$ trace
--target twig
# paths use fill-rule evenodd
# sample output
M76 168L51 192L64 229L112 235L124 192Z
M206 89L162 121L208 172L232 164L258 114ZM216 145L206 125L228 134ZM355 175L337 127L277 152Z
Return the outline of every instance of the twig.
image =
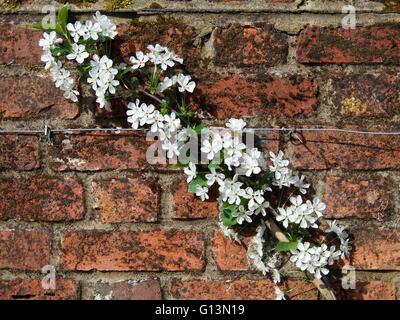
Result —
M314 276L313 282L314 284L317 288L324 298L326 300L336 300L336 297L334 293L330 287L328 282L326 278L319 279L315 277ZM275 237L275 238L281 242L290 242L289 240L279 227L275 222L273 219L270 218L264 222L267 227Z

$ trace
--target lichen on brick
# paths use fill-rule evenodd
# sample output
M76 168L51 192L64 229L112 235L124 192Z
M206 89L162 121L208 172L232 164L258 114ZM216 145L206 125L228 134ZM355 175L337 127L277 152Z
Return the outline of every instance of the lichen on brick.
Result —
M105 9L110 11L114 11L116 10L130 7L135 2L132 0L111 0L105 4Z
M351 97L343 100L341 105L342 109L342 113L351 113L358 116L365 113L367 109L367 107L366 103L363 103L359 98Z

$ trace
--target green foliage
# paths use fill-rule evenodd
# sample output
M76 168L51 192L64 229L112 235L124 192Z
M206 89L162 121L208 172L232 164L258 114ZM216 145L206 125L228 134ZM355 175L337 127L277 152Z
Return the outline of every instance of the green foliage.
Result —
M207 185L207 181L205 178L205 174L199 174L196 178L191 181L188 186L188 192L193 193L195 193L198 185L202 187L209 186Z
M276 246L276 250L279 252L283 252L287 251L294 250L297 248L298 243L297 239L296 241L286 242L279 242Z
M221 212L221 216L220 216L222 220L224 225L227 227L231 227L237 224L236 218L232 216L234 215L231 215L239 210L239 206L234 204L232 205L226 202L224 202L221 206L222 211Z

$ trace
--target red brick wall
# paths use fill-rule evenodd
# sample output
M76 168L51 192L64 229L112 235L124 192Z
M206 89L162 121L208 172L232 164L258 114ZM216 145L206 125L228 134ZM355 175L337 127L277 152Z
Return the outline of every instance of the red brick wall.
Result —
M217 230L215 221L217 210L215 202L202 202L187 193L181 172L148 165L145 159L147 145L142 134L110 134L55 135L51 145L37 136L0 135L0 298L89 299L97 298L236 299L274 299L274 287L270 280L250 270L243 248L223 237ZM251 126L323 126L355 129L400 131L399 71L400 61L400 17L396 6L384 7L384 1L310 1L288 0L244 1L192 1L139 1L122 11L135 12L133 21L128 14L113 13L120 34L113 51L125 59L135 51L154 41L166 45L185 58L188 71L198 79L198 86L191 105L216 124L222 124L227 117L245 117ZM301 136L302 144L283 133L268 134L263 142L264 151L280 148L285 151L295 167L303 172L313 183L315 193L323 197L327 205L327 218L338 219L350 229L355 241L355 252L350 262L357 270L357 289L341 293L341 297L351 299L395 299L400 285L400 193L400 136L362 136L350 134L308 132ZM126 126L123 108L116 106L111 114L96 110L92 97L85 97L77 104L66 102L40 65L39 33L28 28L42 7L33 0L15 8L3 7L0 21L0 127L41 129L46 119L53 128L71 127ZM282 284L283 288L293 288L289 295L293 298L317 299L317 292L297 274ZM350 30L341 29L342 5L356 2L358 29ZM43 289L40 283L42 266L52 264L57 270L57 287L55 291ZM84 8L85 12L103 7L96 3ZM79 16L81 8L73 7Z

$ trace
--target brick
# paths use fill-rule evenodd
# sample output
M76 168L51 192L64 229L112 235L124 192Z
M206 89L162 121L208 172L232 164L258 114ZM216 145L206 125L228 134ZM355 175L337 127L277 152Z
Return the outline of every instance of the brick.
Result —
M121 232L79 231L65 235L62 245L61 265L64 270L73 270L88 271L92 270L107 271L186 271L190 270L199 271L205 267L205 245L202 233L194 231L170 231L157 230L153 231Z
M84 171L93 171L105 169L142 169L148 166L146 158L146 151L149 145L146 141L145 135L140 133L115 135L106 133L90 133L92 134L70 135L64 135L60 134L54 136L53 143L50 156L51 158L50 162L53 169L57 171L73 170Z
M342 300L396 300L396 291L395 287L393 283L389 281L371 280L367 281L356 281L356 289L350 289L346 290L342 289L340 292L339 298Z
M12 134L8 135L2 134L0 137L0 169L6 169L29 170L35 169L41 167L40 158L40 149L39 142L38 138L34 136L30 136L16 135Z
M365 179L344 176L340 177L331 177L326 178L326 188L324 198L327 207L325 215L326 218L344 218L355 217L363 219L376 219L380 220L387 216L390 206L391 193L392 187L387 178L380 177Z
M219 213L218 208L218 204L216 200L210 201L201 201L198 197L193 194L188 192L188 187L187 183L185 179L181 179L174 184L174 191L173 195L174 205L174 209L173 218L178 219L192 219L213 218L217 218Z
M94 202L94 207L97 212L97 219L103 223L126 222L153 222L157 220L160 196L159 195L160 191L157 182L151 179L135 178L123 178L119 179L97 180L92 183Z
M40 64L40 58L42 54L42 51L38 44L39 40L41 37L41 32L32 30L19 26L8 24L2 24L0 27L0 62L3 63L30 64Z
M0 280L0 300L77 300L78 298L79 285L74 280L68 279L56 279L56 287L54 290L48 289L44 289L41 282L41 279L15 279L13 280Z
M97 282L95 288L95 299L100 300L162 300L162 295L160 281L155 279L150 280L146 280L136 281L132 280L115 282L116 283L109 283L101 281Z
M339 168L346 170L375 170L394 169L399 167L400 163L400 153L399 149L400 141L400 137L387 135L362 135L353 133L333 132L326 131L322 132L304 132L300 135L303 143L294 143L293 150L292 165L299 169L322 170L326 169ZM372 128L347 127L342 129L348 129L376 131L397 131L395 128L375 126Z
M0 220L5 220L12 219L28 221L69 221L82 219L85 213L83 193L83 186L77 179L66 179L39 177L31 177L27 179L23 178L4 179L0 179Z
M0 78L0 119L33 119L38 118L73 119L79 115L79 108L76 103L72 103L65 99L61 90L57 89L52 80L47 77L20 74L20 75L4 76Z
M285 63L288 52L288 38L286 34L278 31L271 25L242 26L236 23L225 28L220 28L216 30L214 43L215 51L215 64L219 66L247 67L260 66L269 67Z
M315 80L302 75L293 75L281 77L261 74L255 76L232 75L228 76L214 76L205 81L200 81L195 91L194 104L200 106L213 116L219 119L224 119L232 117L243 117L278 116L293 117L302 115L307 116L314 114L317 107L317 102L318 86Z
M234 280L230 281L224 280L173 280L171 287L171 292L175 298L189 300L271 300L275 299L275 284L269 279L263 280ZM317 299L316 289L310 284L306 284L302 281L292 281L285 284L279 284L283 290L292 289L288 295L294 299Z
M224 271L245 271L249 269L249 263L247 257L247 251L244 246L224 236L222 232L216 231L213 238L212 245L212 251L214 256L215 262L219 270Z
M351 264L357 269L366 270L400 270L400 237L397 229L370 229L367 228L363 229L350 230L354 238L354 250L352 254Z
M342 117L382 117L389 118L398 113L398 107L400 100L398 93L400 89L400 81L396 74L387 72L383 72L376 75L370 74L354 74L346 75L340 74L330 75L332 85L332 89L327 92L328 98L332 103L333 114Z
M50 264L50 245L51 237L49 233L41 231L32 231L25 230L21 231L0 231L0 269L32 270L41 270L43 266Z
M139 50L146 51L149 44L155 45L157 43L167 47L178 55L184 58L185 67L191 69L192 66L197 64L200 59L200 49L194 44L197 35L195 29L181 20L173 18L160 16L154 21L135 21L130 25L121 23L118 27L118 35L113 42L114 50L117 56L121 56L127 64L129 61L129 57Z
M355 64L367 63L376 64L400 64L400 26L396 24L388 24L386 25L377 25L361 27L354 29L348 29L327 27L309 26L302 30L298 37L296 47L296 59L301 63L327 63L344 64L348 63Z

